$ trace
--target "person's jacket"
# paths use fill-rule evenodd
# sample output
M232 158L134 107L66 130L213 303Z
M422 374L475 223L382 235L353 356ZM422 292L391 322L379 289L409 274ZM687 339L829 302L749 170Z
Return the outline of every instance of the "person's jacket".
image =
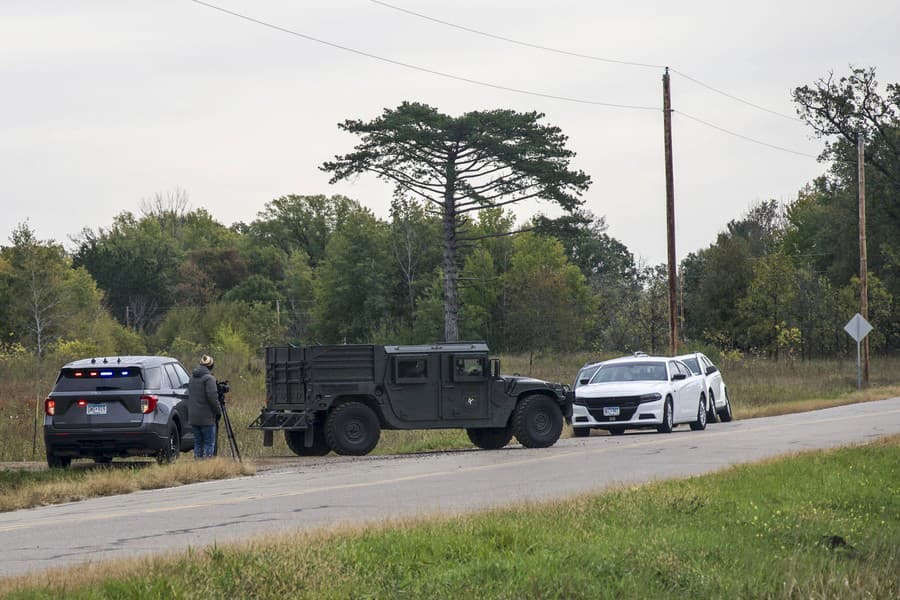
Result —
M193 426L208 426L216 424L216 419L222 414L218 399L216 380L207 367L201 365L194 369L189 383L188 410L188 416L189 424Z

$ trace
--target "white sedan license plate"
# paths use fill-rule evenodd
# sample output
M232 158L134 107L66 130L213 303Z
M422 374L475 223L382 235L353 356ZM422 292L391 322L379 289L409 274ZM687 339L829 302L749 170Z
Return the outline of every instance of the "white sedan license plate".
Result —
M620 407L603 407L603 416L620 416Z
M86 409L86 415L107 415L107 403L101 403L99 404L87 404Z

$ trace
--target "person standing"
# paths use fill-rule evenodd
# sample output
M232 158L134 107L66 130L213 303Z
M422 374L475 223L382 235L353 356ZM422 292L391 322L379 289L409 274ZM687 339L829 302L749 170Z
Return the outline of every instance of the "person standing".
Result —
M214 455L217 432L217 421L221 414L221 408L218 401L217 382L211 372L214 366L214 361L212 357L204 354L201 358L199 364L193 371L189 385L188 406L188 419L194 434L194 454L196 458L208 458Z

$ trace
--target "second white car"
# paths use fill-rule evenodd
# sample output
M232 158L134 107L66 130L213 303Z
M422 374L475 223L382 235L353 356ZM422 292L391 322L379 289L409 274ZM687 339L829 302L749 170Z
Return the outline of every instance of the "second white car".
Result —
M720 371L705 354L698 352L674 357L685 363L694 374L700 375L703 379L708 401L708 411L707 418L708 422L713 423L719 418L723 422L730 422L733 418L731 406L727 393L727 389Z

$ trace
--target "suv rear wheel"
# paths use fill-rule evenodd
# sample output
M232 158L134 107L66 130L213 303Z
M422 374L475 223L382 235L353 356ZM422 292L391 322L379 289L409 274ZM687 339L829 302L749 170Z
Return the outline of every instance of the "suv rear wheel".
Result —
M380 424L376 415L370 408L361 402L351 401L336 407L329 413L324 425L325 435L328 445L335 453L342 455L354 455L359 456L368 454L377 444L380 438Z
M168 434L164 447L157 452L156 457L158 464L168 464L173 462L178 458L180 451L180 439L177 425L173 423L169 426Z
M528 396L519 401L513 415L512 428L517 439L523 446L531 448L540 448L552 446L559 439L563 424L563 417L558 403L547 396L540 394Z
M50 451L48 449L47 456L47 462L49 468L68 468L71 463L72 458L67 456L64 457L55 455Z
M716 402L714 393L710 388L708 398L707 423L710 424L716 423L718 419L716 407Z
M733 419L732 409L728 395L726 391L725 398L725 406L719 412L719 419L723 422L731 422Z

